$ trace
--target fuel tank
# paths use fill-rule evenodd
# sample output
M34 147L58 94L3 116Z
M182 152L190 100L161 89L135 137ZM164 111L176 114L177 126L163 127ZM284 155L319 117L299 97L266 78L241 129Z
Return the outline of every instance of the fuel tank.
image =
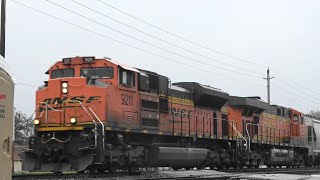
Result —
M267 164L270 165L291 165L293 163L294 159L294 152L293 150L281 149L271 149L270 158Z
M208 155L208 151L207 149L197 148L193 148L171 147L160 147L156 146L150 148L148 154L148 160L147 162L148 166L153 167L162 167L183 168L191 168L200 166L205 163L206 160Z

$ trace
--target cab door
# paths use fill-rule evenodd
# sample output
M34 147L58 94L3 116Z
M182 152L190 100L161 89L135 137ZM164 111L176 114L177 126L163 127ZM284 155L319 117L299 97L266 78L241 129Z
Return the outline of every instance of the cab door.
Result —
M119 67L119 89L118 94L114 95L117 100L116 100L119 104L120 115L117 126L123 128L130 129L134 129L139 127L140 125L138 118L138 106L139 102L138 98L137 77L137 73L128 69L126 69Z

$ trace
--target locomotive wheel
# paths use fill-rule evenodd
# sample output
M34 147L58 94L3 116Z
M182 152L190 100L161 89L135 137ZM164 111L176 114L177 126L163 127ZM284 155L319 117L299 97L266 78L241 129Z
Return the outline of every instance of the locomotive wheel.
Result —
M206 167L202 166L197 166L197 168L196 166L197 170L202 170Z
M117 165L114 163L112 163L109 167L108 169L110 173L116 173L118 168L117 169Z
M92 174L98 173L98 168L96 167L90 167L89 169L89 173Z
M131 164L128 168L129 174L132 175L140 175L141 174L139 166L138 166L135 164Z
M219 170L222 170L226 168L227 167L223 164L221 164L217 166L218 171Z
M233 169L237 169L238 167L237 163L235 163L232 165Z
M240 161L240 163L238 163L238 167L239 169L243 169L243 165Z
M99 173L105 173L106 171L106 169L102 168L100 168L96 171Z

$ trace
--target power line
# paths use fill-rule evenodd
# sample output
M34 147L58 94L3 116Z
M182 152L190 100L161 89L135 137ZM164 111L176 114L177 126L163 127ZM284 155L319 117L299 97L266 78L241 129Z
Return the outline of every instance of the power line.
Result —
M134 27L107 15L98 11L83 4L74 0L71 0L75 3L91 11L101 15L109 19L130 28L143 34L148 36L165 43L175 47L183 50L190 53L197 55L210 60L213 61L217 62L224 65L227 65L236 69L247 71L249 70L227 63L224 62L210 57L196 52L189 49L187 49L183 47L170 42L155 36L151 34ZM260 75L264 75L261 73L259 73L252 71L249 72Z
M300 87L301 87L319 96L320 96L320 93L317 92L307 87L300 84L295 81L292 80L288 78L284 75L281 73L277 72L278 74L288 81L299 86ZM319 89L318 91L320 91Z
M316 97L304 92L305 91L302 91L298 89L294 86L290 85L290 84L278 79L279 82L286 85L294 90L298 92L300 92L308 97L314 98L320 101L320 98Z
M56 3L49 0L44 0L42 1L46 1L58 7L74 14L88 20L97 24L104 27L123 35L133 39L140 42L148 45L161 50L175 55L180 57L185 58L190 60L201 64L206 65L220 69L231 72L247 76L252 77L260 78L261 77L251 75L246 73L236 71L228 69L223 67L217 66L207 63L203 62L199 60L182 55L173 51L168 50L153 44L140 39L125 33L119 30L113 28L97 21L86 16L76 12L61 5Z
M196 67L183 62L178 61L174 59L163 56L152 52L135 46L129 44L115 39L107 36L105 35L91 30L80 26L71 22L65 20L56 16L49 14L40 10L34 8L28 5L22 3L15 0L10 0L13 2L20 5L25 7L42 14L47 16L65 23L71 25L80 29L88 32L99 36L116 42L127 46L134 49L150 54L161 58L167 61L172 62L172 61L178 64L181 64L188 67L209 73L212 73L212 71L208 71L208 70ZM240 79L236 79L237 81ZM229 76L224 76L227 77Z
M24 83L15 83L15 85L20 85L34 88L38 88L38 86L28 84Z
M294 103L298 105L303 109L304 109L309 112L311 111L310 107L305 105L305 104L300 101L299 103L298 99L299 100L298 98L294 99L293 97L288 95L286 90L285 92L283 89L280 89L284 92L286 93L282 93L280 90L278 93L286 97L291 100L294 100Z
M178 35L153 24L150 23L122 10L105 2L102 0L96 0L99 2L121 13L126 15L147 25L166 33L175 37L183 40L197 46L214 52L219 54L224 55L231 58L242 61L247 63L254 64L266 67L265 65L258 64L254 62L249 61L241 58L238 58L234 56L218 51L206 46L200 44ZM320 95L320 94L312 90L297 83L291 80L286 78L287 80L292 82L307 90L312 92L318 95ZM298 90L304 94L306 94L304 91ZM285 84L290 86L289 84L285 83ZM297 90L296 87L295 89Z
M163 58L163 59L171 62L172 61L176 62L174 63L182 64L189 67L210 73L212 72L207 70L196 67L190 65L164 56L139 48L115 39L109 37L86 28L84 28L78 25L62 19L53 15L47 13L36 9L32 7L22 3L18 2L14 0L10 0L25 7L33 10L50 17L68 24L74 26L78 28L86 31L97 35L110 40L114 41L127 46L156 56ZM316 102L311 100L302 98L303 100L307 100L314 103L318 104L320 104ZM18 83L21 85L26 85L28 84ZM286 91L288 92L290 91L288 91L280 86L278 87L280 87ZM291 95L292 94L296 96L299 96L297 95L290 92ZM32 87L37 87L35 86L29 86Z
M216 50L213 49L209 47L193 41L189 40L188 39L171 32L160 27L152 24L133 15L111 5L101 0L96 0L103 4L117 11L143 23L148 25L152 27L175 37L183 40L189 43L197 46L208 50L214 52L228 57L234 59L251 64L254 64L260 66L267 67L267 66L250 61L240 58L236 57L220 51Z
M292 95L294 95L294 96L299 98L304 101L306 100L310 102L315 104L320 105L320 103L313 100L308 99L304 97L299 94L292 93L292 92L284 88L278 84L276 83L273 84L275 85L281 89Z

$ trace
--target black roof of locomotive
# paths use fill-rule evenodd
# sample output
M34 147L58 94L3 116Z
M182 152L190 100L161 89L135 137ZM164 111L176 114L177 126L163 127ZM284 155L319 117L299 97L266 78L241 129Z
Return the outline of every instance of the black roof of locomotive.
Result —
M200 84L196 82L178 82L172 84L189 90L193 94L193 98L195 105L217 109L221 109L226 103L229 99L229 94L221 91L221 90L205 85Z
M247 106L251 107L265 110L269 109L269 105L265 102L260 100L260 98L256 97L245 97L231 96L229 101L229 105L234 106Z

